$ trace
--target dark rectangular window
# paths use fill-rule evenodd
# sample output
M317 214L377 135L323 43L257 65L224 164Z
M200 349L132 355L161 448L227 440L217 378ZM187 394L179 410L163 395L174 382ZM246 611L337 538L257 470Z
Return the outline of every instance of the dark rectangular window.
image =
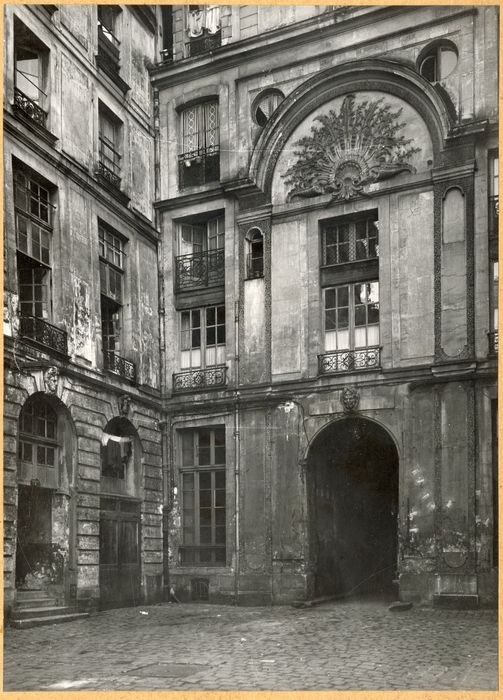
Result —
M226 485L225 462L225 427L220 427L181 431L180 435L181 451L182 513L182 532L181 563L187 565L191 564L206 566L224 566L226 559Z
M323 223L322 230L323 265L336 265L370 259L377 258L379 254L379 227L377 219L373 216L367 216L352 220L341 219Z
M122 155L121 150L122 124L118 118L109 110L104 105L100 103L99 110L99 172L104 178L118 189L120 188L121 180L121 163Z

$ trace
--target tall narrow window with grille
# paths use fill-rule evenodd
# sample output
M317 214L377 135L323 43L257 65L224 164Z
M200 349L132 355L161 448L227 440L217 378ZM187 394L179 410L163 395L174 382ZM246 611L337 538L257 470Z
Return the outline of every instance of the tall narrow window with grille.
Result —
M225 566L226 560L226 480L225 465L226 461L225 430L223 426L185 430L179 431L181 491L182 495L182 545L180 549L180 564L185 565L214 566Z
M120 7L112 5L97 5L98 21L98 64L115 72L119 71L120 55L120 42L118 36L118 27L120 12Z
M51 201L53 197L50 185L29 171L16 169L14 173L14 193L17 257L17 270L19 293L20 331L23 336L63 354L67 355L67 332L52 325L51 282L52 276L52 247L54 206Z
M379 329L379 287L378 276L379 226L376 212L372 212L324 222L321 229L322 251L321 281L323 289L323 305L324 353L319 356L319 374L378 368L380 364Z
M116 189L120 191L121 183L121 156L122 123L101 101L99 104L99 156L98 171L101 178Z
M14 58L15 64L14 87L14 108L16 112L26 117L39 126L47 127L48 107L48 97L47 88L48 78L49 50L22 22L15 18L14 29Z
M98 223L100 269L101 307L102 335L102 346L105 369L113 372L131 381L135 380L135 365L123 357L122 317L123 291L125 260L125 240L117 233L101 222Z
M498 293L499 271L498 248L499 204L499 159L497 150L489 152L489 173L488 222L489 244L490 289L490 318L489 341L489 353L495 355L498 351Z
M224 258L225 220L223 215L213 216L207 219L190 222L180 222L177 226L177 248L178 254L175 260L175 291L180 292L191 289L224 285L224 275L225 271Z
M179 185L180 189L220 180L220 157L219 110L218 101L211 100L185 108L181 114L182 142L182 153L178 156L179 166Z

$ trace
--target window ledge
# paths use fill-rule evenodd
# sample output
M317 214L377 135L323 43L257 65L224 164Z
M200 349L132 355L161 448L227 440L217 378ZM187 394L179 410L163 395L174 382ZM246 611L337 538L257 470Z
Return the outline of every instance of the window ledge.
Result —
M55 135L45 127L39 124L28 116L25 112L14 103L11 104L13 114L16 119L49 145L53 146L58 142L58 137Z
M132 88L121 78L118 71L118 67L114 66L106 55L98 53L95 58L97 67L115 84L124 95Z

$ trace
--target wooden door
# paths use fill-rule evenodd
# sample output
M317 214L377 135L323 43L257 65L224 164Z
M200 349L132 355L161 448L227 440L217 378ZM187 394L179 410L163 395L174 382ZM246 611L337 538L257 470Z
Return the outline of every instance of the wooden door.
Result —
M121 499L107 498L101 498L100 528L100 600L102 608L119 607L138 604L140 593L140 507L138 502Z

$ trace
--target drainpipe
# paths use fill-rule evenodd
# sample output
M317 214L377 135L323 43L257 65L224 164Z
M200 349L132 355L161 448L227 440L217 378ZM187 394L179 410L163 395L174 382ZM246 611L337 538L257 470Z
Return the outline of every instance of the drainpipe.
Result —
M235 468L234 472L235 480L235 605L238 605L239 595L240 555L240 455L240 426L239 403L239 392L237 388L239 385L239 341L238 337L239 327L239 299L235 304L235 387L234 435L235 443Z

